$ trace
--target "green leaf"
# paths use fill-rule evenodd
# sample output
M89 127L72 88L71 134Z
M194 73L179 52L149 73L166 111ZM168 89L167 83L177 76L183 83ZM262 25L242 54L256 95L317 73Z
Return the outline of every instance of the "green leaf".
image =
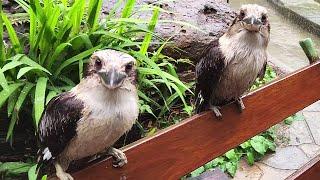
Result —
M3 25L2 12L3 14L2 7L2 1L0 1L0 42L1 40L0 45L0 65L2 65L2 63L5 59L5 45L3 39Z
M240 145L241 148L245 149L251 147L251 143L250 145L249 141L247 141L241 144Z
M88 14L88 18L87 22L89 26L91 29L90 33L91 31L92 33L95 29L96 31L97 25L98 27L99 16L101 12L102 2L102 0L90 0L89 3Z
M247 156L247 161L250 166L252 166L254 163L254 156L253 152L249 151L248 150L246 154Z
M38 69L35 67L23 67L25 68L21 68L18 73L17 75L17 79L19 79L25 74L29 71L31 70Z
M55 91L50 91L47 96L46 101L46 106L50 101L50 100L54 98L58 93Z
M237 160L238 159L237 154L236 154L234 149L229 150L228 153L227 151L225 155L228 159L233 160Z
M33 164L29 163L19 162L3 162L5 163L0 163L0 173L5 172L4 176L5 175L10 176L17 176L22 174L27 173L31 166L32 168Z
M153 32L157 23L159 15L159 8L155 7L153 12L153 16L152 16L150 21L149 23L148 30L152 32ZM150 43L152 39L152 35L151 33L147 33L143 41L140 51L141 54L145 54L146 53Z
M190 173L191 175L191 177L197 177L198 176L205 171L205 168L202 166L198 168Z
M15 84L10 84L9 86L9 90L2 90L0 93L0 109L4 103L5 103L9 96L13 93L22 85L24 84L22 83L13 83Z
M11 42L14 49L16 53L22 53L22 49L23 49L19 41L16 33L12 25L11 24L11 23L7 16L3 13L0 15L2 15L2 19L5 25ZM1 40L2 42L2 39Z
M12 61L3 66L2 71L4 72L8 70L12 69L23 64L22 62L18 61Z
M101 45L99 45L95 47L85 51L67 60L62 63L56 71L55 74L56 78L59 75L64 68L73 63L80 60L81 59L83 59L89 56L95 51L98 49L99 49L103 46Z
M37 127L41 117L44 110L45 98L45 94L46 90L47 82L48 79L44 77L40 77L37 82L35 92L34 111L35 109L35 123L36 127Z
M237 169L237 164L236 163L228 162L226 164L226 169L229 174L230 174L233 178L235 174Z
M260 136L257 136L253 137L250 141L250 143L254 149L256 151L262 155L264 155L266 153L267 149L264 143L265 139L264 137Z
M25 100L25 99L34 85L30 83L26 83L26 84L22 90L19 96L17 101L16 101L14 109L14 112L11 118L9 126L7 133L6 141L7 139L7 141L11 138L13 134L13 130L16 123L18 119L19 113L23 103Z
M11 115L17 100L19 95L19 91L17 90L11 94L11 97L10 95L8 101L7 105L8 103L7 109L8 117L12 116Z
M28 171L28 180L37 180L37 176L36 169L37 165L35 165L31 167Z
M0 84L3 89L7 91L8 91L9 87L6 79L2 69L0 67Z

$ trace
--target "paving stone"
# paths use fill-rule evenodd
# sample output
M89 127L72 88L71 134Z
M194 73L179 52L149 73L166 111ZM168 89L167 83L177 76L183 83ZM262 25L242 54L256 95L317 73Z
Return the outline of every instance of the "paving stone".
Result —
M296 171L297 170L286 170L274 168L261 163L256 163L257 166L262 170L263 174L261 178L258 180L273 180L271 179L277 180L281 180L286 178Z
M303 111L319 112L320 112L320 101L318 101L309 106L304 109Z
M313 143L313 140L311 135L310 135L308 127L305 121L304 120L302 121L293 121L293 122L290 126L288 130L289 132L289 145L297 145L309 143Z
M315 144L301 144L303 145L299 145L299 148L303 150L306 155L310 158L314 158L316 156L320 154L320 146Z
M299 148L295 146L287 146L289 147L279 148L276 149L276 153L270 155L264 158L262 162L265 164L274 168L288 170L294 170L298 169L308 162L310 160L309 159L303 151Z
M309 127L314 140L317 145L320 145L320 112L305 112L303 113L306 119L306 121Z
M241 160L239 164L239 166L234 178L234 179L239 180L258 180L262 177L263 173L261 169L256 165L254 164L253 166L247 165L249 164L245 161L247 160Z

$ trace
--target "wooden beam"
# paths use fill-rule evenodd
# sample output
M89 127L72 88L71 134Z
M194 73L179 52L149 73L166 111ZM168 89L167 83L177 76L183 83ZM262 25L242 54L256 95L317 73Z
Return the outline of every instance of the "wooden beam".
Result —
M305 68L304 68L275 81L245 96L243 100L246 106L245 111L241 114L233 103L222 108L223 119L219 120L210 112L206 112L187 119L178 124L163 130L151 137L142 139L135 143L123 148L128 158L128 164L122 168L116 169L112 168L110 159L104 160L73 174L76 179L177 179L189 172L231 149L250 138L266 130L291 115L320 99L320 62L317 62Z
M288 180L319 180L320 178L320 155L318 155L301 168L287 178L285 179Z

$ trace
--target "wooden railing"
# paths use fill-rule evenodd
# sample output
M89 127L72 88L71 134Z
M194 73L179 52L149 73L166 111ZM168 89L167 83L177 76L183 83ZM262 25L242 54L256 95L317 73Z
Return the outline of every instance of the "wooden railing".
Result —
M220 120L215 118L212 112L206 112L187 119L178 124L165 129L150 137L142 139L123 148L128 158L128 164L123 167L118 169L112 168L112 164L110 159L104 160L77 172L72 175L77 179L149 179L178 179L189 172L242 143L248 139L266 130L272 126L280 122L285 118L297 112L320 99L320 63L319 61L307 67L280 78L265 86L247 95L243 98L246 108L243 113L239 113L235 104L226 105L222 110L223 118ZM319 173L320 164L317 158L311 167L316 168L319 171L313 171ZM312 176L312 170L309 166L308 170L304 170L294 178L300 177L310 170Z

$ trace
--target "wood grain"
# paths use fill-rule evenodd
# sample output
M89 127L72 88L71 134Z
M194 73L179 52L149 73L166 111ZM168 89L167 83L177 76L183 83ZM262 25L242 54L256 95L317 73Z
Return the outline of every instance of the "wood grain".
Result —
M285 180L319 180L320 178L320 155L318 155L301 168L294 173Z
M243 98L246 108L243 113L239 113L234 103L226 106L222 108L223 118L220 120L216 119L211 112L206 112L189 118L178 124L161 131L152 137L143 139L124 148L126 154L129 162L125 167L118 169L112 168L110 159L104 160L73 174L76 179L172 179L177 179L189 172L236 146L259 133L280 122L285 118L320 99L320 62L316 63L275 81L251 93Z

